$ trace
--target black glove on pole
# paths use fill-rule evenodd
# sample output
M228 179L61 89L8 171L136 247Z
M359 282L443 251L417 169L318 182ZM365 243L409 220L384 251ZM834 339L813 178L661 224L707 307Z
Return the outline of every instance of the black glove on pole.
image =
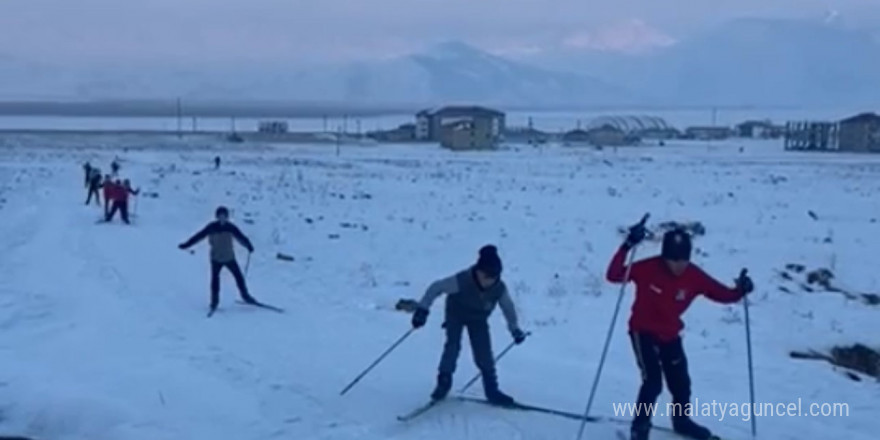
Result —
M411 323L414 329L420 328L426 324L429 312L426 308L418 307L413 314L412 318Z

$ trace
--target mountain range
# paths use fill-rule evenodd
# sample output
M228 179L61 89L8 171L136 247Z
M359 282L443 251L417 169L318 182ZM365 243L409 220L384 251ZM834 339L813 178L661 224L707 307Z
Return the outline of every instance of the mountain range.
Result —
M880 101L880 34L870 29L850 29L830 22L759 19L740 19L692 36L647 54L635 55L593 51L563 51L546 53L528 60L551 68L570 69L604 79L615 79L616 83L653 102L689 105L837 106L869 105Z
M0 56L0 99L141 99L174 98L212 100L291 100L321 102L434 104L461 102L532 108L655 105L861 106L880 102L880 34L869 29L851 29L829 22L763 19L740 19L662 46L648 53L625 53L584 49L547 50L516 59L491 54L461 42L453 41L432 46L423 52L387 59L299 69L284 63L270 66L161 66L72 68Z

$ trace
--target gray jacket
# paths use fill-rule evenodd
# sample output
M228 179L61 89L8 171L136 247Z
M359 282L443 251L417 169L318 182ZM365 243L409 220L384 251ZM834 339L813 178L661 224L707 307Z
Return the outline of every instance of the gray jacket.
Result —
M457 321L483 320L488 319L497 304L501 309L510 332L519 329L518 319L515 307L504 282L500 280L492 286L484 290L478 284L470 267L448 277L436 281L431 284L420 301L419 306L427 310L441 294L446 293L446 319Z
M209 239L211 260L220 263L226 263L234 261L235 257L233 239L237 241L252 253L254 248L248 238L233 224L229 222L222 223L218 221L215 221L210 223L184 243L179 246L183 249L188 248L207 237Z

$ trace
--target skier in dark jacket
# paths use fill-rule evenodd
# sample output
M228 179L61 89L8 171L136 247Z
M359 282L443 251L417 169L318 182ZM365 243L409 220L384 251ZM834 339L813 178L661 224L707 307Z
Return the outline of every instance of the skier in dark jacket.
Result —
M517 344L522 343L527 335L518 326L516 311L505 284L501 279L502 265L495 246L488 245L479 250L479 260L472 266L453 275L434 282L428 288L413 315L412 324L414 328L420 328L426 323L431 305L441 294L446 293L445 322L446 341L440 361L436 387L430 396L434 400L440 400L446 397L452 386L452 380L460 350L462 333L467 328L474 361L481 372L485 396L492 404L511 405L515 403L513 398L503 393L499 389L488 323L488 319L497 304L501 309L506 320L508 328Z
M208 237L210 248L211 270L210 292L211 294L210 307L211 312L215 311L219 303L219 276L221 269L226 268L231 272L236 282L242 300L250 305L259 303L249 294L244 277L235 257L233 239L237 241L252 253L254 248L249 239L234 224L229 221L229 210L221 205L215 212L216 221L210 223L185 242L179 245L179 249L186 249Z
M91 168L91 174L89 179L88 192L87 199L85 204L87 205L91 203L92 198L94 197L96 204L101 205L100 196L100 191L98 191L102 188L101 175L100 170L96 168Z
M85 178L84 176L84 187L89 188L90 183L92 176L93 168L90 163L91 162L86 162L83 166Z
M694 413L690 407L691 383L680 332L684 327L681 316L700 293L716 303L728 304L738 302L753 290L753 282L742 272L734 288L727 287L708 275L698 266L690 262L692 248L691 237L686 231L678 229L664 233L661 255L635 262L631 266L628 280L624 279L626 274L625 259L629 250L645 238L646 230L641 223L630 228L628 236L611 261L606 276L608 281L616 283L631 281L637 286L629 324L629 333L636 360L641 372L642 382L637 399L637 407L643 409L634 416L631 427L631 440L647 440L651 424L651 416L645 409L654 404L662 390L664 375L673 401L672 425L674 430L685 437L706 440L714 437L710 430L692 421L688 415Z

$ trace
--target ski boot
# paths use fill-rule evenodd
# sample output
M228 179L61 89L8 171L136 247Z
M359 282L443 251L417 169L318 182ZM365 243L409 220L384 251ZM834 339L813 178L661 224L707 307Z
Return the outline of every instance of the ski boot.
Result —
M710 440L716 438L718 438L712 434L710 430L694 422L688 417L673 417L672 422L673 430L679 435L696 440Z
M630 440L648 440L651 427L651 423L648 421L634 421L631 426L630 433Z
M512 406L516 403L512 397L499 390L496 376L494 372L483 372L482 377L483 378L484 392L487 400L494 405L505 406Z
M431 395L431 400L441 400L445 398L448 394L451 388L452 384L452 375L448 373L439 373L437 377L437 384L434 390Z

